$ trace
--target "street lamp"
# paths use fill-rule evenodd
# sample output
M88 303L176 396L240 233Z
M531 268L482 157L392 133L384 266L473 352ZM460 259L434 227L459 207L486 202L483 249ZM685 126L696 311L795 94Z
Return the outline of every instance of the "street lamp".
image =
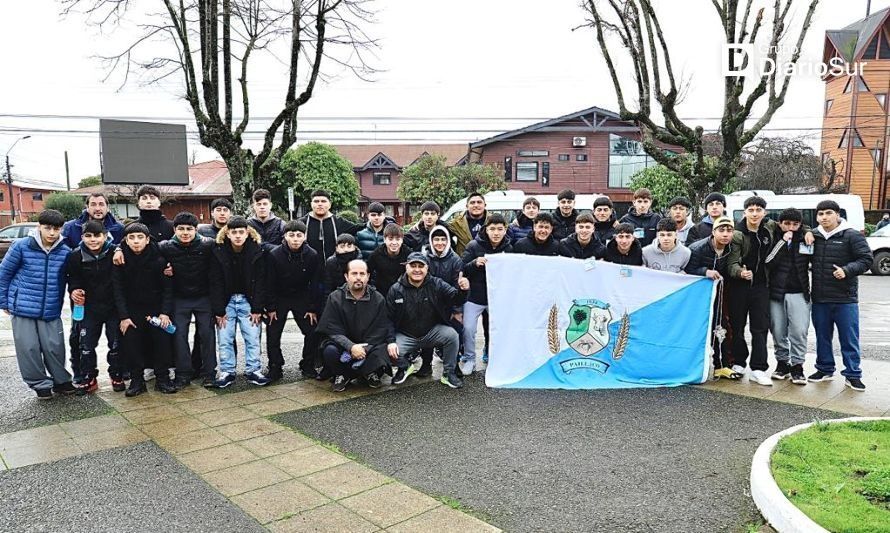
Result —
M11 222L15 223L16 214L15 216L14 198L11 169L9 155L15 146L19 141L27 139L31 137L30 134L17 139L7 151L5 155L6 168L7 172L7 182L10 200L11 212Z

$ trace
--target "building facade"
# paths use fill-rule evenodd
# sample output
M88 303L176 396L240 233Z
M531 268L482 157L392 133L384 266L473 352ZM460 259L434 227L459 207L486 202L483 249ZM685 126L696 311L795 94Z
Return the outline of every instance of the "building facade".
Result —
M834 161L838 170L836 184L841 189L860 196L866 209L889 209L888 194L890 187L887 177L888 162L886 150L890 129L888 123L888 97L890 90L890 8L877 12L842 29L826 31L823 60L826 64L832 61L842 64L845 70L839 75L825 77L825 94L821 151L823 163Z
M10 185L4 180L0 185L0 227L19 222L28 221L43 210L46 197L51 193L65 190L63 186L51 187L44 185L32 184L16 179L11 186L12 193L10 197ZM15 220L12 218L11 201L14 202L15 214Z

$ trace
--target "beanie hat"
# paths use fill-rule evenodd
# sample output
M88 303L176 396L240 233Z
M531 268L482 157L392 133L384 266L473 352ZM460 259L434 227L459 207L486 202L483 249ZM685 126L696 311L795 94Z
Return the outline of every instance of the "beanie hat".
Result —
M676 205L682 205L688 209L692 209L692 205L690 201L686 198L682 196L679 196L672 199L667 207L672 207Z
M432 211L438 214L441 214L441 210L439 206L436 202L432 201L426 201L421 205L420 210L421 213L428 211Z
M727 201L725 195L718 192L712 192L707 195L704 200L704 205L706 206L712 202L717 201L723 204L724 208L727 206Z
M385 208L382 203L377 202L373 202L369 205L368 212L371 213L383 213L385 212Z
M595 199L593 203L593 208L603 206L607 206L614 209L613 201L607 196L600 196Z

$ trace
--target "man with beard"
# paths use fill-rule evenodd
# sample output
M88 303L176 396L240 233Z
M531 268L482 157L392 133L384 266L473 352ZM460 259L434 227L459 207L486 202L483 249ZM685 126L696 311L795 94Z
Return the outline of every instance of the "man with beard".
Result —
M327 299L328 295L343 284L349 262L360 257L360 253L355 245L355 239L352 235L346 234L338 235L335 252L332 256L328 257L324 264L324 277L322 285L321 301L323 305Z
M342 392L353 378L363 378L370 387L377 388L381 385L380 376L391 371L387 354L388 345L395 343L395 334L387 313L385 298L372 286L367 285L369 277L366 263L359 259L348 262L345 278L346 283L332 292L327 302L317 329L318 334L326 336L323 352L325 372L334 376L332 388L333 392Z
M545 212L537 215L534 219L533 232L517 242L513 248L513 252L529 255L548 256L554 256L559 255L559 241L555 240L553 235L554 227L554 221L553 216Z
M117 221L108 208L108 204L104 193L97 192L89 195L86 200L86 207L78 218L67 221L62 228L62 234L63 242L73 250L81 245L82 228L84 224L91 220L97 220L103 224L106 234L110 236L113 244L120 243L123 233L123 225Z
M392 380L393 384L401 384L416 370L409 357L418 350L425 348L438 348L442 356L444 370L440 382L451 388L461 388L464 382L455 372L459 342L458 333L447 324L451 319L453 307L465 302L470 282L459 273L457 290L442 279L429 275L428 257L417 251L409 255L405 269L406 273L391 287L386 298L387 310L396 332L395 341L387 346L389 357L395 363L397 370Z
M589 258L600 259L605 255L606 247L594 238L595 224L593 215L587 213L583 213L577 216L575 227L575 232L564 239L560 241L559 250L561 256L579 259L587 259Z
M558 203L558 208L554 214L553 236L557 242L567 237L573 230L578 213L575 209L575 192L570 189L564 189L558 193L557 197Z

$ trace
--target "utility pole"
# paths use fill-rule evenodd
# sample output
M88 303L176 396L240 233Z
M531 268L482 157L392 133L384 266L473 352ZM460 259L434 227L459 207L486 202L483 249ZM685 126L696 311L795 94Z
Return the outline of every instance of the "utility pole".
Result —
M71 189L70 176L69 167L68 154L67 149L64 153L65 166L66 174L66 182L67 190L70 191Z
M6 178L9 192L10 202L11 222L14 223L16 218L15 211L13 189L11 169L9 154L19 141L32 137L28 135L18 138L7 151L5 155L5 159L7 174Z

